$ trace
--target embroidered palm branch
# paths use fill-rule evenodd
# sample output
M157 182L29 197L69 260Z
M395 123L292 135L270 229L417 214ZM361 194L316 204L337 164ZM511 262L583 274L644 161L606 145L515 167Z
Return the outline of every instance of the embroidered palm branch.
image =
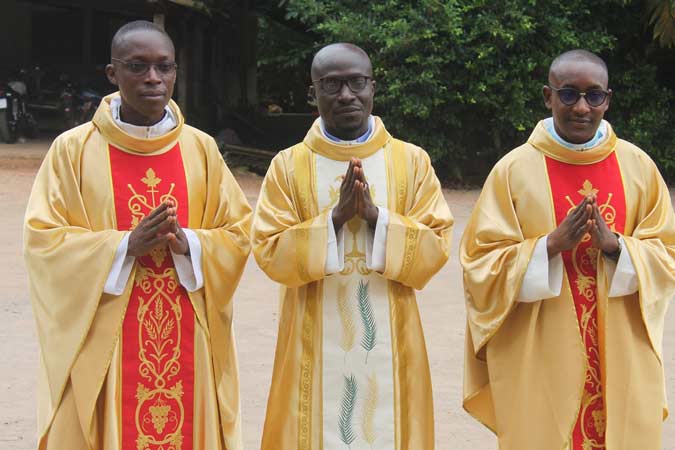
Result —
M376 437L374 418L378 402L378 385L376 376L374 374L368 377L368 386L366 395L363 406L363 412L361 428L365 440L372 447L375 441Z
M342 283L338 286L337 301L338 311L342 328L342 336L340 346L344 350L345 354L352 350L354 346L356 338L356 331L353 316L353 310L346 293L347 283Z
M360 281L357 289L357 293L359 310L363 326L363 335L361 341L361 345L367 352L365 361L367 365L369 352L373 350L376 344L376 338L377 332L376 323L369 295L369 283L364 283Z
M353 430L352 422L354 410L356 405L357 385L354 375L350 375L350 377L344 377L345 382L344 387L340 413L338 421L339 434L342 441L344 443L351 449L351 443L355 440L356 436Z

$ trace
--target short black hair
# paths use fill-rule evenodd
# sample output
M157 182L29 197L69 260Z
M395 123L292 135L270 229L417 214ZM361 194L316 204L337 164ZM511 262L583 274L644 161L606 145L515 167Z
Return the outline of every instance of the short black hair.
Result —
M561 54L552 61L549 70L549 78L553 72L554 73L561 64L568 62L587 62L595 64L599 66L608 74L608 69L604 60L597 55L585 49L572 49Z
M173 41L166 31L155 23L145 20L137 20L128 23L119 28L112 38L111 47L111 55L115 56L119 50L119 49L123 47L126 36L132 32L144 30L157 32L164 36L173 48Z

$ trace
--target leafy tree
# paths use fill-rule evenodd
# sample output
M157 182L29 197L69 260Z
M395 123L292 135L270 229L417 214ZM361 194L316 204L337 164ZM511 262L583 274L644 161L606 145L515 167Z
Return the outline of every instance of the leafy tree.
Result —
M555 56L570 48L584 48L607 56L612 54L627 20L636 23L625 0L501 0L387 0L372 2L349 0L285 0L286 19L304 23L314 42L303 51L293 47L293 57L297 62L326 43L345 41L361 45L373 59L377 84L375 113L383 116L388 126L400 137L426 147L441 176L468 181L471 176L484 176L498 157L525 140L536 121L548 115L542 100L542 87L546 82L548 66ZM619 120L625 138L631 139L638 132L651 135L653 127L667 127L659 139L643 136L642 141L660 145L660 154L675 153L673 126L672 96L654 80L654 67L645 67L644 71L627 72L619 79L633 91L622 99L624 106L632 108L633 120ZM644 102L645 88L638 85L646 77L652 80L647 84L658 92L661 111L657 114L648 110L653 105ZM275 57L283 59L277 49Z

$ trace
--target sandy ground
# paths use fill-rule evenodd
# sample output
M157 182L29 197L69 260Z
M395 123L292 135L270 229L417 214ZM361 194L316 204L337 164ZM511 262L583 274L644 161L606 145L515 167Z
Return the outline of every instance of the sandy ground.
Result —
M38 347L28 294L27 279L21 255L21 230L24 211L34 176L49 144L45 141L0 146L0 229L5 230L0 236L0 354L0 427L0 450L25 450L36 449L35 393ZM446 191L445 195L456 220L451 258L444 268L418 296L429 356L433 382L437 450L481 450L496 449L496 441L492 434L469 417L461 408L464 330L464 306L457 252L457 244L479 191ZM266 277L250 258L235 297L236 312L235 325L238 343L241 378L241 393L246 449L258 449L271 375L278 321L278 287ZM664 343L668 393L670 399L675 399L675 313L672 308L668 318ZM262 179L249 173L235 171L237 176L251 203L255 202ZM675 450L675 420L670 419L664 426L664 450Z

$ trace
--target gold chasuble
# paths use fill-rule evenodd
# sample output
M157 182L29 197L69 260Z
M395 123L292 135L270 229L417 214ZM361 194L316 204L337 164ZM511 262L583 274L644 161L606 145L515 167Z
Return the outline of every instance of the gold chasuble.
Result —
M582 152L571 150L556 142L539 122L527 143L506 155L490 173L461 241L460 256L463 268L468 320L465 358L464 409L496 433L501 450L567 449L572 450L661 450L661 427L667 413L661 346L666 306L675 292L675 221L667 187L651 159L637 147L617 138L610 126L608 137L597 146ZM638 277L638 291L631 295L609 298L608 259L592 246L588 235L575 248L562 254L564 269L561 295L531 303L516 302L537 240L553 231L584 195L596 194L600 211L611 230L622 235Z
M25 255L31 283L31 296L38 327L41 364L38 391L39 449L70 450L100 449L107 450L241 450L238 373L232 326L232 294L240 278L249 252L248 231L252 213L240 188L225 165L212 138L185 124L176 103L169 103L179 125L163 136L149 139L134 138L120 129L112 118L109 104L115 94L104 98L92 121L60 135L54 142L39 170L26 212L25 231ZM168 198L176 204L179 224L194 231L200 241L204 287L189 294L180 283L169 248L161 248L137 258L123 294L116 296L102 292L119 242L148 214Z
M434 450L434 427L431 382L423 333L413 289L421 289L447 260L453 220L427 154L419 148L392 138L376 117L373 135L365 143L346 145L334 143L324 138L317 119L302 143L281 152L275 157L263 183L252 230L252 247L259 265L273 279L282 284L281 311L274 369L262 441L262 450L309 450L332 449L359 450ZM389 210L384 273L368 269L366 253L370 251L368 224L357 216L344 225L344 267L341 272L329 275L325 273L329 212L338 203L340 184L352 157L360 157L375 204Z

